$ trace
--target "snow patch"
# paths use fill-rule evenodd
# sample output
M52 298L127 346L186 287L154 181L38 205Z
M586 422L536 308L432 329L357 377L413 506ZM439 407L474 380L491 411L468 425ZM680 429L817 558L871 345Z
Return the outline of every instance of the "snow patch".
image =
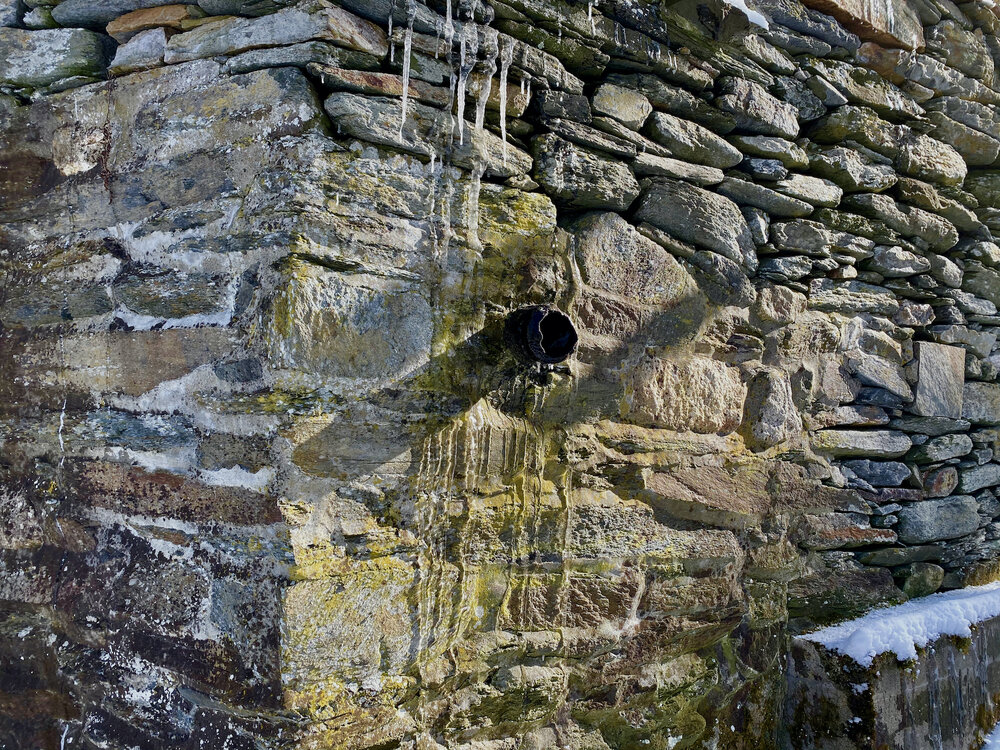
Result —
M750 22L764 29L769 29L769 24L767 18L757 11L749 7L745 0L722 0L729 6L739 9L745 14Z
M971 626L1000 614L1000 581L982 586L972 587L931 595L896 606L872 611L860 618L822 629L799 637L822 645L831 650L848 656L867 668L879 654L893 652L900 661L916 659L918 647L923 647L943 636L971 637Z
M264 467L254 473L238 467L213 470L202 470L199 475L201 480L210 485L217 486L240 487L257 491L264 491L275 476L275 470L270 467Z
M983 744L980 750L1000 750L1000 725L999 723L985 739Z

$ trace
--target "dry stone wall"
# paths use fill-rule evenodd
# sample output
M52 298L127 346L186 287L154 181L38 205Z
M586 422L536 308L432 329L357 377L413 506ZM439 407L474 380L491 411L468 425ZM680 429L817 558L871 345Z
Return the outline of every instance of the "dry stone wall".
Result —
M1000 249L991 232L1000 230L1000 14L990 1L759 0L744 10L715 0L637 1L212 0L164 6L160 0L0 0L0 746L8 748L654 748L781 748L797 729L782 717L789 634L910 597L993 578L1000 544ZM518 360L503 340L506 316L528 304L556 305L575 321L580 345L565 363L543 367Z

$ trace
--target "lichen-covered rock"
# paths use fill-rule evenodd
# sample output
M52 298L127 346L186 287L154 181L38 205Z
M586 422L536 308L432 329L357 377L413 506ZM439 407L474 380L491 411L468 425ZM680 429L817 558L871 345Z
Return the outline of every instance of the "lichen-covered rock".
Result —
M830 5L869 42L800 0L755 0L767 29L724 4L526 0L450 4L380 0L214 0L154 7L144 0L1 3L0 185L0 675L2 743L18 747L380 747L601 749L660 747L775 748L808 736L785 708L789 634L906 597L983 578L1000 556L1000 385L1000 268L995 63L1000 24L983 4ZM832 746L856 745L865 709L823 728ZM915 710L899 736L931 736ZM915 34L926 29L926 50L901 49L899 38ZM103 83L111 37L120 44Z
M624 165L550 134L535 139L533 149L535 161L533 176L552 198L564 205L580 208L602 208L621 210L627 209L639 194L639 186L631 171Z
M899 518L897 532L901 541L911 544L918 544L955 538L973 532L979 525L978 504L973 497L960 495L939 499L928 499L905 507L898 512Z
M92 79L102 77L107 65L111 46L106 37L81 29L48 29L31 31L0 27L0 82L22 87L40 88L61 80L75 78Z

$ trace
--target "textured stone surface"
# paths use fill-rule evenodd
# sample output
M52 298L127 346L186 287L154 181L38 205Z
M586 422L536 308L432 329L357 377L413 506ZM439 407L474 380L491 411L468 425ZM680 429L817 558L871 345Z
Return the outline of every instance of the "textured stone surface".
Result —
M906 507L898 511L899 519L897 531L901 541L914 544L955 538L973 532L979 525L978 504L973 497L959 495L941 499L928 499Z
M744 218L735 204L723 197L683 182L664 180L655 182L641 197L637 205L636 216L686 242L690 242L716 252L735 262L750 265L755 256L753 242Z
M88 78L102 75L107 65L110 48L106 38L84 29L51 29L32 31L0 27L0 82L26 87L40 87L77 76Z
M976 424L984 424L991 425L1000 424L1000 385L991 383L969 382L964 385L963 395L962 418Z
M546 135L536 139L534 146L535 167L533 175L559 203L579 208L602 208L625 210L639 194L639 186L633 174L624 165L552 135Z
M850 28L796 0L757 0L769 28L746 24L742 11L716 3L569 3L559 0L413 4L375 0L210 0L172 7L127 0L42 4L0 4L1 39L0 166L0 744L29 748L428 748L454 750L784 747L807 722L785 713L789 635L915 595L989 578L1000 553L997 308L1000 298L1000 192L994 60L1000 26L982 3L836 7ZM576 349L559 364L528 363L507 316L526 305L557 306L575 325ZM832 749L862 744L857 727L829 719L822 731ZM926 33L926 50L895 48L916 13ZM915 712L900 736L925 732Z
M965 355L962 348L921 341L916 347L918 363L918 378L914 396L913 412L921 416L957 418L963 416L963 393L965 369Z
M841 22L848 29L863 39L870 39L880 43L907 49L921 48L924 44L924 36L919 17L912 6L902 0L890 0L886 3L877 6L854 0L809 0L808 6L829 14Z

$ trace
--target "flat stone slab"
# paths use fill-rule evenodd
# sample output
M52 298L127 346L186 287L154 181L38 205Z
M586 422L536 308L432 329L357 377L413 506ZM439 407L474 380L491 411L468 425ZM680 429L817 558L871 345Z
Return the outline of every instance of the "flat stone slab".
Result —
M969 382L964 385L963 392L963 404L961 417L975 424L1000 425L1000 385L982 382Z
M964 348L926 342L917 342L915 346L918 363L918 377L912 411L919 416L957 418L962 417L963 392L965 369L965 352Z
M0 82L26 87L39 88L63 79L80 76L85 77L98 77L103 76L109 58L110 42L106 37L84 29L47 29L30 31L12 28L0 28Z

